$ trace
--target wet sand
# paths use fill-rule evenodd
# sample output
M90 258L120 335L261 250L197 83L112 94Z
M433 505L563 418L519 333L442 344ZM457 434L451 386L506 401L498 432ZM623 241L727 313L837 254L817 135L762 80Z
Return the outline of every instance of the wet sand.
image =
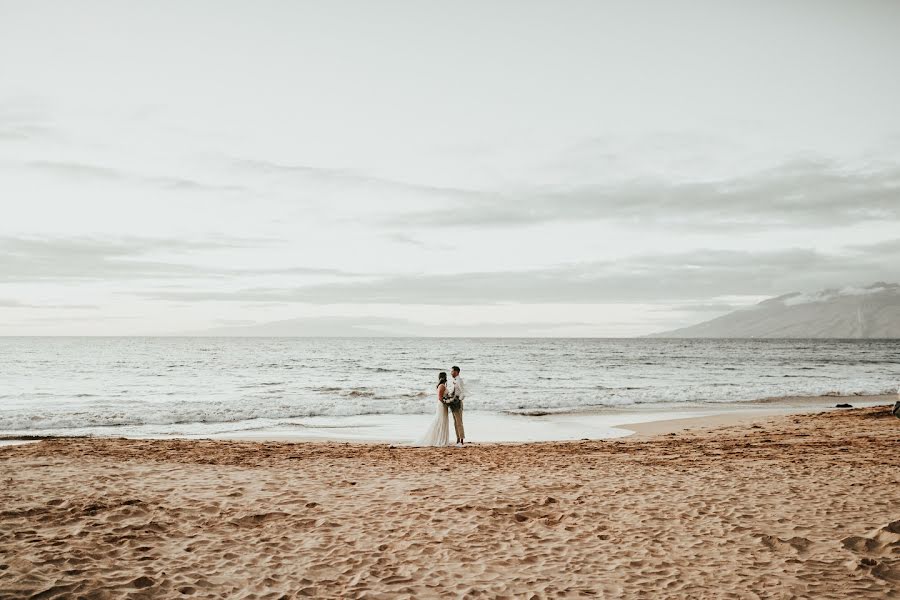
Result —
M836 408L840 404L857 408L891 404L898 398L893 394L880 395L836 396L798 396L776 397L720 406L701 416L684 416L690 409L675 408L672 412L673 418L622 424L618 426L634 433L636 437L652 436L677 432L718 428L735 425L752 425L783 416L805 414L834 410L847 410L843 408Z
M0 598L340 598L524 597L707 598L900 598L900 422L883 407L769 417L757 422L617 440L520 444L478 444L467 448L421 449L375 444L260 442L193 440L60 439L0 448Z

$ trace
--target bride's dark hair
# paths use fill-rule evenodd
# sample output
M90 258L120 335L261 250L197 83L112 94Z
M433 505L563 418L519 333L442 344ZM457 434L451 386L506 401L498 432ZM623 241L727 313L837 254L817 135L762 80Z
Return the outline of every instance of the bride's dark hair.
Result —
M446 384L447 380L447 376L446 372L440 372L438 378L438 383L436 387L438 387L442 384Z

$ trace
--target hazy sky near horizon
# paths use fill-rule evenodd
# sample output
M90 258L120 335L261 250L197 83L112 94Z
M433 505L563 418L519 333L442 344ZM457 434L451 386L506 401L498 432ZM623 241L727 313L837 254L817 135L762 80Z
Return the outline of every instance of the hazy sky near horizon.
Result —
M781 293L900 280L900 3L890 1L694 2L448 2L0 1L0 334L164 334L296 319L316 334L359 332L441 335L638 335L690 324Z

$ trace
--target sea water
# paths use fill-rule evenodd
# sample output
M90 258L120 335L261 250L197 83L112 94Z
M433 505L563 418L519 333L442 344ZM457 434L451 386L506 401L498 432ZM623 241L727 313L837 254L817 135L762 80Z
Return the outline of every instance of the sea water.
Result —
M613 408L661 409L674 404L702 408L777 396L895 392L900 382L900 341L843 340L487 339L371 338L30 338L0 337L0 435L211 435L342 427L346 430L381 422L419 427L434 411L437 373L460 365L468 389L467 414L484 414L483 423L498 415L601 412Z

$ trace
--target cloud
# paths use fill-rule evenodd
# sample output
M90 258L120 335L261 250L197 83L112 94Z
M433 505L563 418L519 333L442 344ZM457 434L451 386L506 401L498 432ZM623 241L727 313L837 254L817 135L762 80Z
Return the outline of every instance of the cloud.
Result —
M241 193L249 190L241 185L212 183L188 178L165 175L158 175L139 173L123 169L78 162L66 161L33 160L22 163L8 162L2 164L9 169L27 168L41 173L77 181L92 180L107 182L143 185L167 191L189 191L223 193Z
M319 316L243 325L219 327L198 331L186 332L187 335L205 335L248 337L359 337L406 336L447 337L447 325L428 325L405 319L378 317L345 317ZM595 325L575 321L556 323L533 322L525 323L459 323L453 325L453 336L458 337L500 337L523 336L548 337L570 328L578 328L582 331Z
M858 244L850 245L849 248L854 251L864 253L884 253L889 255L900 253L900 238L894 239L886 240L872 244Z
M781 302L786 306L792 306L796 305L822 302L826 302L837 298L865 296L884 293L895 294L900 294L900 285L881 282L876 283L865 287L857 287L849 286L839 289L832 289L816 291L811 293L798 293L790 294L774 299Z
M104 238L39 238L7 237L0 239L0 282L53 281L109 281L113 280L226 278L272 274L293 275L352 276L352 274L333 269L300 266L279 268L239 268L200 266L186 262L170 262L145 258L155 253L178 254L189 260L193 254L228 249L252 247L275 242L271 240L232 238L196 240L130 237Z
M428 247L425 243L414 237L408 234L397 232L386 234L385 238L392 242L400 244L409 245L421 248Z
M80 310L95 310L99 309L99 305L85 304L35 304L22 302L14 299L10 299L0 298L0 308L16 308L39 309L57 309Z
M6 121L0 123L0 141L20 141L33 139L47 136L51 133L51 129L44 125L36 123L18 122L19 123Z
M187 332L188 335L206 335L247 337L266 336L293 337L332 337L381 336L390 335L390 331L409 326L410 322L400 319L372 317L316 317L314 318L301 318L261 323L228 325L199 331Z
M221 242L192 242L180 240L153 240L138 238L99 239L87 238L2 238L0 242L0 281L117 280L126 279L195 277L206 271L190 265L156 261L138 258L142 255L160 251L174 252L212 249L231 245Z
M30 323L73 323L78 322L95 323L103 321L119 321L138 320L142 317L134 316L91 315L93 316L43 316L29 317L25 320Z
M408 206L448 206L483 197L481 192L400 181L368 175L354 170L278 163L260 160L220 158L215 169L203 176L199 171L192 177L140 171L103 164L69 160L0 160L0 169L15 173L31 171L45 177L58 178L73 186L88 183L117 185L127 190L148 188L154 191L215 194L259 199L280 199L295 204L306 199L324 200L326 205L339 210L342 204L350 202L364 203L376 212L384 212L378 203L395 204L400 201ZM358 217L335 210L333 214L343 221L355 221Z
M868 221L900 221L900 166L892 163L869 169L851 169L834 161L817 158L796 160L749 175L713 180L678 181L643 177L612 183L564 183L534 184L497 188L469 189L413 183L375 176L351 169L319 167L262 160L223 158L231 184L169 175L145 174L107 166L68 161L39 160L3 163L7 169L24 168L74 180L93 180L142 185L169 191L270 194L291 190L290 198L296 200L298 191L312 193L315 198L332 198L337 202L386 199L406 203L404 210L379 210L375 201L373 222L385 230L386 235L400 235L394 241L410 242L413 238L393 233L397 228L447 226L466 228L519 227L548 223L596 221L652 227L661 226L700 231L726 228L746 230L776 227L830 227ZM448 218L448 207L453 207L452 219Z
M742 304L736 304L716 302L708 303L684 303L661 306L658 310L669 312L673 310L686 312L709 313L723 313L732 311L736 309L746 306Z
M0 307L5 308L22 308L31 307L31 305L15 300L11 299L4 299L0 298Z
M12 102L8 101L0 103L0 142L15 142L48 137L55 133L51 123L44 111L39 108L40 102L32 98L27 101Z
M855 251L841 255L826 254L810 249L793 249L765 252L707 250L665 255L650 255L614 261L593 262L527 271L512 271L481 273L405 275L286 288L250 288L233 292L205 290L142 292L143 296L163 300L372 304L423 304L427 305L527 303L609 303L632 302L693 303L700 299L728 296L778 295L787 290L818 289L840 283L867 284L893 271L900 258L900 247L895 253L884 253L880 244L872 249Z
M453 245L438 241L434 235L426 236L412 235L404 232L396 231L381 236L386 240L395 244L411 246L417 248L435 251L453 251Z
M481 192L459 188L437 186L407 182L369 175L355 170L282 163L256 159L231 159L230 169L240 170L257 175L272 177L292 178L302 181L363 188L371 192L383 191L395 193L415 193L431 197L441 197L462 200L469 199L476 200L482 197Z
M650 225L680 226L689 229L703 229L711 227L752 228L790 226L825 227L874 220L900 220L900 167L895 165L871 171L847 170L830 161L820 160L793 161L776 168L732 179L678 183L644 179L614 184L560 185L540 185L466 198L455 208L452 224L461 227L509 227L563 221L575 222L588 220ZM446 211L423 211L403 217L403 222L424 225L446 224Z

